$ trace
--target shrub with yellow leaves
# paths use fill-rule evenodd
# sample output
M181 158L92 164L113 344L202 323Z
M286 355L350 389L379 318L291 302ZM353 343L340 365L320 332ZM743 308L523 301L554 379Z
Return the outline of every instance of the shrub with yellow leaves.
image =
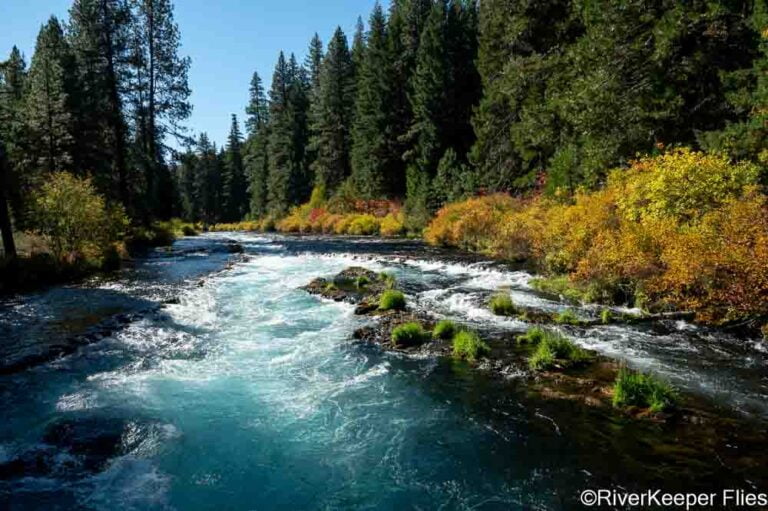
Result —
M470 199L442 207L424 233L428 243L460 247L509 259L528 258L545 273L552 275L567 274L574 283L589 287L598 299L609 301L627 301L647 307L693 310L703 321L716 322L768 315L768 208L765 195L757 188L759 170L751 163L733 163L723 156L679 149L661 155L638 159L627 169L613 171L605 188L594 191L578 191L566 201L549 198L522 200L500 194Z

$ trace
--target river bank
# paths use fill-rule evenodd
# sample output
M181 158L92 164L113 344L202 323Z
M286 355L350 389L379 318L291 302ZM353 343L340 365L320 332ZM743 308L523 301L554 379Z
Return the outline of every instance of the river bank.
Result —
M354 314L355 305L312 296L301 288L317 277L330 278L351 265L394 275L412 313L452 319L478 332L498 352L530 326L517 318L495 316L487 308L488 299L502 286L519 305L553 312L573 307L530 288L531 273L470 254L445 250L409 240L221 233L181 239L169 250L156 250L115 278L23 296L4 304L0 317L4 337L3 360L23 345L30 350L78 333L116 314L138 313L117 330L54 359L0 377L0 400L10 419L0 426L0 489L20 509L50 509L51 502L89 509L191 509L257 506L262 509L366 506L383 509L399 506L498 509L566 509L574 506L580 490L593 487L682 489L761 488L767 478L759 448L767 417L764 375L768 354L718 331L675 320L631 325L555 326L585 349L654 373L710 406L700 422L637 420L612 408L552 395L581 378L607 387L612 374L594 368L559 382L511 371L502 372L481 360L476 366L441 354L441 346L409 352L354 340L355 331L372 325L370 318ZM584 318L600 316L600 308L579 306L574 310ZM230 254L233 241L243 247L244 254Z

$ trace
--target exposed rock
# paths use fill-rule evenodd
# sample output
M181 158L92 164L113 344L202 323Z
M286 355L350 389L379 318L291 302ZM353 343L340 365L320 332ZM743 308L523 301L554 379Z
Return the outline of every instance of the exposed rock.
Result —
M240 243L234 242L229 242L226 246L229 253L237 254L242 253L244 253L244 248Z
M379 295L392 284L392 279L386 276L361 267L351 267L342 271L330 280L325 278L317 278L302 288L311 294L318 295L331 300L357 304L356 314L369 314L375 312L378 306L377 300Z

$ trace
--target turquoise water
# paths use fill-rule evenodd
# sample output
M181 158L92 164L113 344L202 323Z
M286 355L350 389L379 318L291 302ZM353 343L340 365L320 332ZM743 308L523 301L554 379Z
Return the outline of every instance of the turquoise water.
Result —
M616 444L596 449L575 425L572 436L562 421L574 416L571 410L526 405L512 390L468 371L463 364L426 357L406 357L349 341L352 331L366 321L353 315L351 305L324 301L297 288L318 275L331 275L353 264L396 272L414 300L440 304L446 313L462 314L466 322L490 321L466 296L502 284L524 287L527 275L456 264L414 262L409 255L370 256L377 246L347 245L336 251L304 251L264 238L240 236L252 258L200 282L200 276L223 264L227 257L191 251L184 257L151 260L130 279L92 285L88 297L97 290L124 296L111 306L132 308L134 301L155 301L172 290L179 300L128 325L124 329L67 357L0 379L0 398L6 419L0 427L0 493L9 509L180 509L569 509L582 488L634 483L642 468L619 473L607 458ZM6 312L7 317L25 316L19 311L50 306L50 294ZM15 459L25 460L4 478L1 466ZM7 330L20 338L26 318ZM531 293L526 298L543 306L553 305ZM443 290L453 288L468 291L441 298ZM627 447L627 455L643 450L639 445ZM200 246L221 241L213 236Z

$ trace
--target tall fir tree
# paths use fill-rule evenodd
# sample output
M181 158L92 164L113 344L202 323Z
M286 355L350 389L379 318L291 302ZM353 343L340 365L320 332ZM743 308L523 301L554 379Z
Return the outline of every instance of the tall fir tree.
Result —
M432 0L397 0L391 3L388 21L388 45L392 68L390 83L396 84L392 101L392 107L395 113L394 118L396 123L392 134L388 137L395 153L401 156L400 168L396 171L396 175L405 176L405 161L401 158L408 149L407 134L413 122L413 111L409 97L411 93L412 77L415 69L416 57L423 29L431 7ZM394 192L401 197L406 194L405 178L397 180Z
M401 159L391 138L395 132L397 123L394 99L396 84L391 82L393 71L393 58L389 51L386 20L381 6L377 3L370 18L367 44L362 61L357 71L356 113L353 125L351 157L352 165L352 178L355 190L364 198L374 198L397 195L399 182L403 180Z
M232 113L232 122L225 153L223 184L223 196L224 220L230 222L242 220L246 214L248 205L247 184L244 168L242 149L243 140L236 115Z
M4 154L5 165L3 169L2 184L4 188L3 193L8 203L10 211L15 214L17 223L23 219L25 192L21 172L21 163L24 157L25 145L24 129L25 125L25 116L24 112L27 71L26 63L18 48L14 45L8 59L0 64L0 137Z
M12 259L16 257L16 249L13 233L12 210L22 211L22 197L10 153L20 154L23 96L26 77L26 64L18 48L14 46L7 61L0 63L0 232L3 241L4 257Z
M450 87L451 70L448 59L446 31L447 6L445 0L440 0L433 5L423 32L417 55L416 69L412 78L411 96L410 97L414 118L408 137L412 145L405 156L408 162L406 207L410 218L411 228L416 229L423 227L429 219L431 211L430 196L431 181L436 172L438 164L446 148L445 132L448 125L453 121L448 118L448 91Z
M24 156L23 185L30 186L37 182L46 173L62 171L83 171L75 168L76 134L77 124L75 102L78 96L75 68L75 62L61 26L57 18L51 17L39 33L29 72L24 110Z
M268 210L275 215L284 214L290 206L304 199L307 195L308 179L305 165L305 150L308 138L307 117L308 102L307 91L309 79L303 69L297 63L294 55L286 62L284 55L281 51L274 73L270 97L270 120L268 149L269 153L269 173L267 181Z
M354 113L355 85L354 68L346 37L341 29L337 28L328 46L328 50L323 62L320 76L319 115L314 121L313 131L316 135L311 144L317 151L317 158L313 166L317 185L323 185L330 194L350 175L350 148L351 144L350 129Z
M244 171L248 182L249 210L251 217L258 218L264 216L267 211L267 182L269 171L269 154L268 150L269 134L269 104L265 95L261 80L257 72L254 72L250 89L250 101L246 109L248 117L247 124L249 135L243 147L243 159Z
M248 181L249 207L251 218L260 218L266 215L268 211L268 188L269 166L269 126L265 126L255 134L249 137L244 146L244 166Z
M246 126L249 135L253 135L263 129L267 125L269 117L268 105L262 81L257 72L254 72L252 78L249 91L249 103L245 110L247 115Z
M172 182L165 160L166 149L164 142L167 135L180 136L183 130L181 122L187 119L192 111L189 99L188 72L191 59L179 56L180 42L180 32L174 19L172 0L136 0L132 26L131 82L129 101L133 117L137 159L144 171L146 212L163 217L169 215L168 206L174 191L170 187Z
M355 73L362 67L366 45L365 28L362 18L359 16L357 20L351 48L351 56L353 64L353 68Z
M129 193L126 142L126 130L121 93L127 89L128 43L131 15L127 0L76 0L70 9L69 38L77 66L77 76L81 90L78 105L78 148L81 164L92 174L98 189L109 198L116 199L129 207L131 200Z
M309 79L309 84L308 99L309 103L308 112L308 135L310 142L307 146L305 156L306 160L305 164L305 168L311 170L317 157L317 149L311 141L318 140L318 133L314 130L319 126L318 121L321 115L320 100L320 79L323 57L324 59L323 45L319 36L316 32L310 42L305 64Z

